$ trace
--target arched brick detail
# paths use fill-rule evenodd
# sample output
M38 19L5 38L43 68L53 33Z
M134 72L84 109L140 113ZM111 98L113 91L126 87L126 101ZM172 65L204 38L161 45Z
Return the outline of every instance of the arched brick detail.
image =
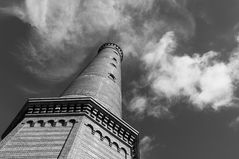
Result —
M119 152L119 146L116 142L112 142L114 143L111 143L111 147Z
M39 120L36 122L40 125L38 126L44 127L45 125L45 121L43 120Z
M102 133L98 130L96 130L95 132L94 130L94 135L98 136L100 140L101 139L103 138L103 137Z
M84 124L89 128L90 128L92 134L94 134L94 129L92 125L90 124Z
M126 156L127 155L128 155L126 150L124 149L126 148L121 147L119 151L121 154Z
M68 121L74 125L77 121L75 119L71 119Z
M111 140L108 136L104 136L103 138L103 142L105 142L109 147L111 143Z
M30 120L26 122L29 126L30 127L34 127L35 123L33 120Z
M56 122L53 120L48 120L47 123L48 123L53 127L57 126L56 125Z
M59 121L58 119L58 124L59 122L61 126L67 126L67 124L66 120L62 119L60 119Z

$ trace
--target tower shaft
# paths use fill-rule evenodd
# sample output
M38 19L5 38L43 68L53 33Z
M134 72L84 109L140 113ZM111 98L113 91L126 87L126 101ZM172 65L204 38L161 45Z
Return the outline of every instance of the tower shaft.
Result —
M122 106L121 101L122 103L121 86L121 61L123 57L122 51L117 45L110 43L101 46L98 52L98 54L94 59L87 67L73 82L65 92L64 91L63 97L91 97L104 106L108 110L116 116L121 117L122 115Z

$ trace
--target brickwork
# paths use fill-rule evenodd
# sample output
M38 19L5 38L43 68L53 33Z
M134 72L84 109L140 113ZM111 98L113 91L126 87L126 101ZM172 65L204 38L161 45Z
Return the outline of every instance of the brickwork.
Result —
M26 118L19 124L23 126L13 135L9 134L11 137L0 150L0 158L8 159L17 158L54 158L56 159L59 155L73 126L75 122L75 119L69 118Z
M99 126L86 117L85 117L82 122L81 126L80 126L69 154L66 159L74 159L78 158L91 159L130 159L132 158L130 154L131 153L129 145L126 144L117 139L114 135L111 134L107 131L103 129Z

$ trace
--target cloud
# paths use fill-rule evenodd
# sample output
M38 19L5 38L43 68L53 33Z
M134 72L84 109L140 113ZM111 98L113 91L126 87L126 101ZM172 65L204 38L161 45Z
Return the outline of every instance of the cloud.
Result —
M76 0L69 1L65 0L57 1L59 0L22 0L21 2L9 3L9 6L4 5L1 11L14 15L26 22L30 23L32 27L29 38L22 43L21 49L17 51L16 55L21 59L23 64L27 70L40 78L50 80L63 80L78 70L80 64L82 64L85 58L93 53L87 50L98 47L100 43L109 40L120 44L125 53L125 57L130 54L137 56L143 55L143 48L151 41L164 33L165 31L172 30L186 38L190 37L194 31L194 23L191 16L183 4L175 1L168 1L162 0L158 1L150 0L146 2L142 0L135 0L131 1L125 0L121 1L111 0L91 0L87 1L83 0L78 1ZM165 13L165 7L170 9Z
M142 115L145 111L147 107L147 98L138 96L137 96L131 100L129 108L130 110L131 111L136 113L136 115Z
M76 71L81 63L82 63L89 53L88 49L97 46L99 42L106 38L111 30L118 27L118 25L121 21L120 10L116 1L98 1L94 0L86 1L78 1L74 0L72 1L62 0L61 2L54 0L45 0L41 1L33 0L24 0L21 5L6 7L0 10L16 16L26 22L30 23L32 27L31 34L28 39L27 39L21 43L20 49L17 55L24 65L30 72L43 79L49 79L60 80L64 79Z
M97 1L93 0L87 1L78 1L74 0L72 1L62 0L60 4L59 1L55 0L51 1L47 0L40 1L34 0L26 0L25 3L26 10L25 10L28 20L33 25L42 33L49 39L54 43L58 43L64 41L64 40L72 44L76 43L79 45L93 45L96 40L93 40L89 34L107 34L104 32L107 32L118 23L120 19L119 10L116 1L112 1L108 0L103 2L104 1ZM100 37L95 36L96 39ZM81 43L77 43L81 40ZM81 38L85 38L84 40Z
M154 141L152 140L154 139L148 136L144 136L140 141L139 145L140 149L140 158L142 159L146 159L149 155L150 151L152 151L155 146L153 143Z
M196 108L203 109L209 106L217 110L221 107L229 106L233 106L234 92L239 79L237 71L239 67L239 61L238 50L236 47L227 62L220 60L220 52L211 51L207 52L202 55L196 54L196 53L191 56L185 54L180 56L175 54L177 46L177 38L173 32L166 32L158 42L156 41L148 44L145 49L145 54L141 56L141 60L144 64L144 69L146 70L147 74L143 77L144 85L149 86L153 93L143 100L143 98L139 97L139 93L134 95L134 97L131 101L130 110L142 115L144 111L148 115L159 117L160 113L156 115L157 110L167 110L164 112L169 112L170 105L172 105L172 101L186 97ZM168 102L159 104L155 105L155 102L150 102L154 99L160 100L164 98L168 99ZM138 91L140 93L140 87Z
M27 87L21 86L23 85L18 85L17 88L21 90L23 92L27 94L34 94L32 95L37 94L40 92L35 90L34 90Z
M65 0L46 0L39 1L35 0L23 0L22 3L12 4L8 7L1 9L16 16L32 25L31 36L21 44L20 51L16 54L22 62L27 70L40 78L59 81L63 80L75 73L88 56L90 56L101 43L108 40L118 43L123 49L126 57L137 58L141 63L137 71L143 68L144 75L142 75L140 81L133 79L147 87L147 91L143 92L139 91L135 93L129 102L129 110L137 115L160 117L167 117L171 116L170 109L171 103L178 99L185 98L191 103L200 109L210 106L217 110L223 106L231 106L234 96L234 92L239 79L237 71L239 66L238 57L238 47L228 54L232 54L228 61L220 59L221 53L212 50L201 54L194 53L178 55L177 51L181 41L185 41L189 39L193 36L195 28L194 18L187 9L187 1L167 0L151 1L135 0L131 1L125 0L121 1L111 0L91 0L87 1L83 0L78 1L76 0L69 1Z
M230 122L229 127L235 129L233 130L238 130L239 126L239 117L236 118Z
M159 99L162 97L154 97L138 95L134 95L134 96L130 101L128 108L129 111L134 113L136 118L138 119L142 119L146 116L152 116L156 118L172 118L173 116L169 110L169 106L168 105L164 105L162 100Z

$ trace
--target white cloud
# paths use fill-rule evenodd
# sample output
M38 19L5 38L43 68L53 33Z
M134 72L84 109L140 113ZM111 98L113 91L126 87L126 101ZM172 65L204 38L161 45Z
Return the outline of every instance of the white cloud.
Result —
M0 7L0 10L10 14L15 15L24 21L29 23L36 28L37 33L32 35L33 36L30 42L25 42L22 53L17 53L17 56L23 55L18 59L21 59L25 67L32 73L41 78L47 79L62 80L78 70L79 65L84 60L88 53L87 48L94 47L99 43L106 40L111 31L116 30L116 34L111 37L118 36L120 37L119 43L121 44L126 42L128 38L135 37L137 36L133 28L132 20L132 16L126 7L130 7L145 12L151 9L154 0L151 0L146 3L143 1L134 1L98 0L70 0L72 1L64 0L44 0L40 1L36 0L24 0L22 4L15 5L3 8ZM127 48L124 50L133 50L134 45L137 45L137 40L135 44L129 45L123 45ZM64 60L65 58L69 61Z
M233 90L232 79L231 79L227 65L226 65L222 63L217 63L219 64L214 64L213 66L206 68L199 80L200 87L201 91L197 92L196 93L195 95L191 96L191 100L196 104L199 106L203 107L203 105L207 104L211 104L214 109L216 109L221 106L228 106L230 103L232 99L233 95Z
M36 0L25 0L25 8L22 9L22 14L25 14L24 19L28 21L34 26L38 28L40 32L46 34L43 36L48 36L47 39L51 39L54 43L59 43L63 40L67 40L70 44L75 43L78 45L82 45L91 46L95 45L98 41L102 40L102 36L106 36L111 29L121 30L123 32L128 32L131 28L131 15L125 13L126 7L130 6L137 9L147 11L151 9L153 4L154 0L147 1L147 3L142 0L135 0L131 1L125 0L121 1L111 0L90 0L86 1L82 0L61 0L60 4L58 0L44 0L40 1ZM95 34L100 34L100 36L95 36Z
M120 1L114 0L63 0L25 0L20 4L11 4L11 6L0 9L11 14L15 15L34 26L37 33L32 35L31 42L26 42L25 47L17 56L23 55L18 59L22 59L25 67L32 73L41 78L59 80L63 80L76 71L89 52L87 48L94 47L104 41L111 40L117 42L123 48L126 58L130 53L136 57L141 56L145 46L166 31L171 29L181 33L186 37L192 34L193 30L191 26L193 23L190 15L185 16L186 12L184 7L180 7L176 10L182 17L181 19L185 22L189 21L189 26L181 22L177 23L168 15L161 19L160 4L157 5L157 9L154 5L155 0L150 0L146 2L142 0L124 0ZM176 5L168 1L168 7L173 7ZM151 18L145 18L146 15L152 15Z
M123 2L123 3L127 4L133 8L138 9L139 9L140 12L146 12L151 10L153 6L154 0L146 0L148 1L142 0L122 0Z
M131 100L129 103L128 108L129 111L135 113L135 117L137 117L137 119L143 119L146 115L148 116L152 116L156 118L171 118L173 117L171 113L168 109L169 108L168 105L165 105L161 104L157 97L155 98L148 97L144 96L141 96L136 94Z
M57 0L44 0L40 1L36 0L26 0L20 5L7 7L1 9L3 12L15 15L24 21L29 23L36 28L32 35L31 39L23 44L21 50L15 54L22 62L24 66L30 72L41 78L51 80L57 80L59 81L64 79L78 70L79 64L83 62L89 51L86 51L86 49L94 46L107 37L109 33L112 29L117 29L124 20L126 17L122 15L122 8L120 8L120 2L112 0L90 0L86 1L82 0L61 0L60 2Z
M146 159L147 156L149 156L150 151L153 150L153 149L155 145L153 144L153 140L152 138L148 136L144 136L140 141L139 145L140 147L140 155L141 159Z
M174 117L173 116L171 112L169 110L169 106L161 105L157 104L159 105L153 106L151 108L147 109L147 114L148 116L152 116L156 118L166 118L170 119Z
M96 33L96 32L104 34L109 31L110 28L115 26L119 22L120 18L120 11L117 2L108 0L106 1L97 0L81 1L71 0L73 1L63 0L60 3L56 0L45 0L41 1L33 0L25 0L25 7L26 7L24 11L28 19L33 26L37 27L40 32L54 43L59 43L63 40L69 41L71 43L78 43L78 45L86 44L87 42L91 42L86 45L92 45L93 42L96 42L90 38L89 34ZM79 37L81 41L82 40L80 44ZM93 38L97 38L96 36ZM81 38L85 38L84 40Z
M147 99L144 97L137 96L133 98L130 102L129 106L129 110L136 113L137 115L141 115L145 112L147 105Z
M238 130L239 126L239 115L238 117L231 121L229 125L229 127L234 128L232 129Z
M216 110L223 106L230 106L233 98L234 98L233 91L234 93L235 87L234 83L238 78L238 74L235 74L235 68L239 66L238 56L234 56L228 63L217 60L217 57L219 57L219 53L212 51L207 52L203 55L195 54L192 56L185 55L181 56L173 55L176 50L177 44L176 38L173 32L168 32L157 42L153 44L148 45L148 50L141 59L145 63L145 68L148 72L146 81L159 99L163 97L171 100L177 97L189 97L189 101L199 108L202 109L208 106L210 106ZM151 109L149 105L145 110Z
M23 6L15 6L11 8L12 12L25 21L36 27L39 35L41 35L41 41L34 42L34 40L26 44L27 49L22 54L25 63L29 63L26 67L31 72L46 79L54 79L61 80L75 72L87 55L86 47L92 47L107 38L111 31L115 31L115 37L124 50L126 57L130 53L142 61L147 72L146 81L158 99L165 98L170 100L176 97L188 97L190 102L202 109L209 105L213 107L215 110L222 106L230 105L235 85L239 78L237 71L239 67L238 56L239 48L235 49L232 57L228 62L224 62L217 60L219 53L212 51L207 52L203 55L195 54L192 56L187 55L177 56L175 53L178 43L174 31L187 36L191 35L193 31L194 25L193 19L184 7L186 2L169 1L168 3L179 11L180 15L185 13L184 18L190 22L183 24L186 20L181 22L172 20L169 15L162 15L160 5L152 10L154 6L154 0L147 1L139 0L128 1L104 0L74 0L70 1L66 0L48 0L25 0ZM140 96L136 95L130 102L130 110L139 114L145 114L157 117L169 112L169 105L155 104L153 98L148 95L144 95ZM142 16L152 14L151 18L144 18ZM162 33L165 33L160 40ZM187 24L192 26L187 28ZM182 13L178 10L182 9ZM170 32L166 31L174 30Z

